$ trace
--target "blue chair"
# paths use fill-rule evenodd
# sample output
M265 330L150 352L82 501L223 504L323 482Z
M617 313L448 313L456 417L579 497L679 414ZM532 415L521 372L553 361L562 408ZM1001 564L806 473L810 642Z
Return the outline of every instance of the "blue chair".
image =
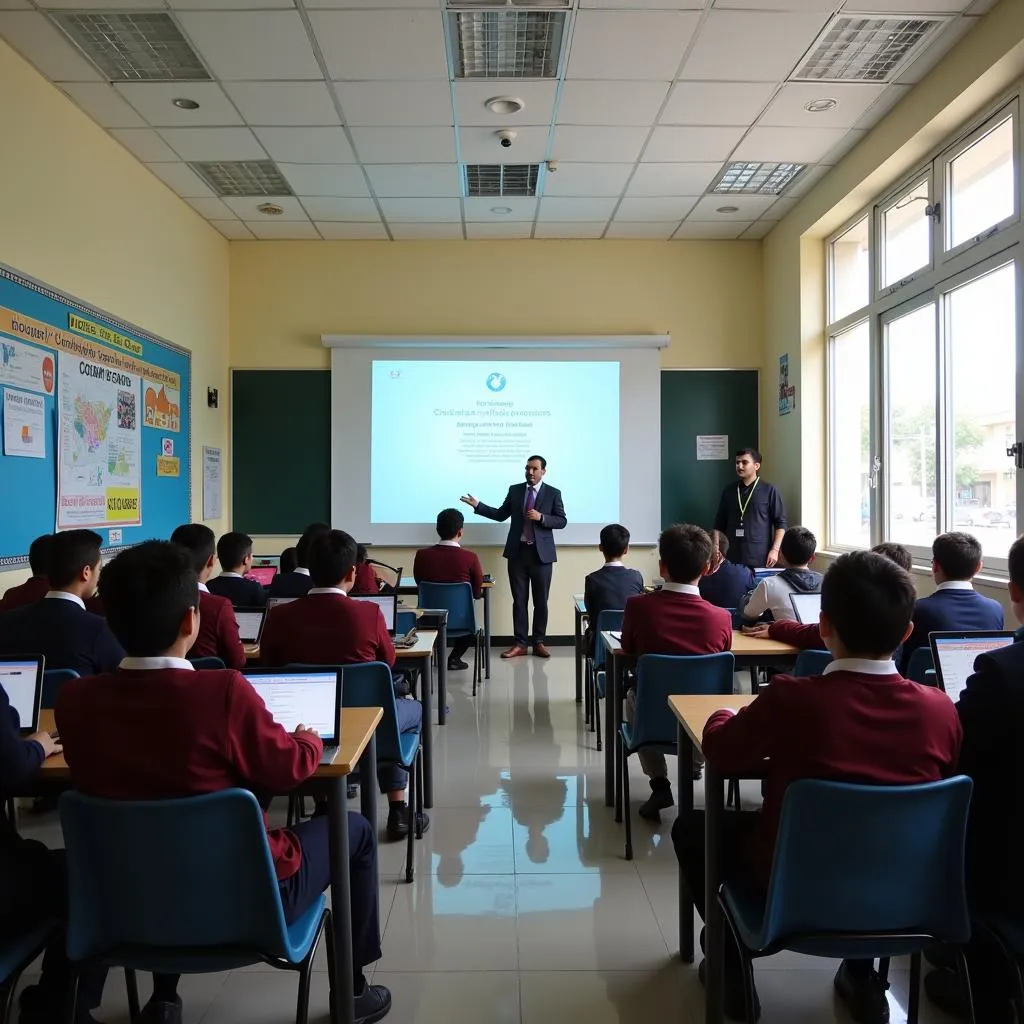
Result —
M668 704L668 696L684 694L732 694L735 660L731 651L716 654L687 656L643 655L637 660L636 681L636 703L633 723L622 723L619 734L620 757L625 828L625 860L633 860L628 763L629 755L646 748L665 754L678 754L677 739L677 721Z
M405 610L399 609L396 620L396 633L402 635L406 634L416 627L417 623L417 617L415 611L411 610Z
M924 677L921 682L924 685L938 688L938 681L937 674L935 669L929 669L924 672Z
M226 666L223 660L214 656L204 656L189 659L195 669L200 670L224 670Z
M15 991L20 976L36 959L43 951L56 931L56 922L46 921L30 927L20 934L0 943L0 1024L7 1024L13 1004Z
M68 1021L73 1020L79 972L84 965L98 963L160 973L206 973L226 971L260 962L299 973L296 1024L307 1024L312 960L326 925L331 1004L336 999L330 911L323 895L294 923L286 925L261 808L250 791L231 789L183 799L148 801L104 801L72 791L61 795L60 811L67 852L69 887L67 950L73 969Z
M61 668L57 669L48 669L44 671L41 701L41 708L48 709L53 709L61 686L69 680L80 678L79 673L72 669Z
M601 635L603 632L621 630L624 612L620 610L604 610L599 613L594 629L595 639L593 655L588 655L586 662L585 679L592 711L591 724L592 731L596 731L596 749L600 752L603 748L603 738L602 734L599 699L605 696L607 677L606 663L608 655L607 648Z
M481 652L483 640L483 630L476 625L475 606L472 587L468 582L452 583L439 583L424 581L418 585L418 604L421 609L439 608L448 610L447 629L448 640L471 637L474 643L474 654L472 684L472 695L476 696L478 684L482 685L481 662ZM447 652L441 652L441 656L447 656Z
M933 656L930 646L924 646L915 649L911 655L907 667L906 677L912 681L927 684L926 674L928 670L934 670Z
M965 775L938 782L911 786L873 786L805 779L790 784L784 798L767 897L752 892L750 888L725 881L718 894L718 904L738 947L743 970L747 1021L754 1022L753 960L785 949L826 958L882 958L880 973L885 977L891 956L911 955L908 1024L917 1024L920 996L921 952L934 941L954 945L961 980L969 996L970 987L963 947L970 935L964 876L964 846L972 783ZM724 963L724 931L715 959L718 970Z
M798 655L793 672L795 676L800 677L816 675L820 675L832 660L832 654L826 650L804 650Z

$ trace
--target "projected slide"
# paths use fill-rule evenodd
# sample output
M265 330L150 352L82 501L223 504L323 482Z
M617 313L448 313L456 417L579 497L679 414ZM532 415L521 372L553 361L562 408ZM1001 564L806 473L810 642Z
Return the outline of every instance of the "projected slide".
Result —
M440 509L458 505L459 496L467 492L494 506L502 503L509 485L523 479L526 459L536 453L548 459L548 481L561 489L570 522L603 524L619 519L620 463L620 364L616 361L506 361L492 359L476 361L422 360L372 361L371 473L370 516L372 523L433 523ZM471 509L461 506L471 522Z

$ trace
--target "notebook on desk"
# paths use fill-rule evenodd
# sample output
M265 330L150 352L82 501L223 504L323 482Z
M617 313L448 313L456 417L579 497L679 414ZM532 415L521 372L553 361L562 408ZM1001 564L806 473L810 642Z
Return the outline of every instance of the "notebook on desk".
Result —
M979 655L999 649L1014 643L1014 633L1010 631L938 631L928 634L938 684L953 701L957 701L969 677L973 673L975 660Z
M8 695L10 705L18 713L21 736L27 736L38 731L39 716L45 660L43 656L27 655L0 658L0 684Z
M246 671L244 675L262 700L276 722L291 734L300 723L319 732L323 745L321 764L333 763L340 741L341 717L341 673L335 670L286 670L264 669Z

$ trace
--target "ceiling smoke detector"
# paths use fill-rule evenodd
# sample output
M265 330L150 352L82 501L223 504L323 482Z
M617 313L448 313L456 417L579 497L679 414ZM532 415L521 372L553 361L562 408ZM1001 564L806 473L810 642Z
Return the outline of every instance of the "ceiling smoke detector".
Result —
M283 208L279 205L270 202L260 204L256 207L259 213L269 216L281 216L284 212Z
M811 113L822 113L833 109L839 104L836 99L828 97L829 98L822 98L810 101L804 105L804 109Z
M491 113L498 115L511 115L516 114L522 111L525 105L521 99L515 97L503 96L489 98L484 105Z
M173 106L181 110L192 111L199 109L200 105L198 102L190 98L178 97L171 100Z

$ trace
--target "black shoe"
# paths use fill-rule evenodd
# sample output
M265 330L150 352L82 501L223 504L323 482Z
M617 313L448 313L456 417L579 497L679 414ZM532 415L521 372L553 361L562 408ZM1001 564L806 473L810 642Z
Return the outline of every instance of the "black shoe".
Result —
M968 1006L956 971L948 969L937 969L928 972L924 978L924 988L930 1002L949 1016L959 1019L966 1019L968 1015Z
M844 960L837 971L834 981L835 990L857 1024L888 1024L890 1017L889 1008L885 993L888 986L873 968L867 975L858 975L851 972L848 962Z
M731 977L731 973L727 970L725 980L723 996L723 1012L726 1017L734 1021L747 1022L746 1011L744 996L742 976ZM698 969L698 977L702 986L706 986L706 960L701 960ZM754 993L754 1011L755 1021L761 1017L761 1005L755 986Z
M179 996L173 1001L167 1001L150 999L142 1010L139 1019L139 1024L182 1024L182 1002Z
M409 683L406 679L400 679L393 682L393 689L396 699L402 699L411 695L411 687Z
M353 800L357 798L358 794L358 784L348 784L346 788L346 795L348 800Z
M56 994L46 991L40 984L25 987L19 997L19 1021L23 1024L53 1024L64 1019L64 1002L65 996L63 992ZM75 1024L98 1024L94 1017L79 1005L76 1010Z
M460 659L455 659L449 658L447 662L447 671L460 671L467 670L469 667L468 663Z
M652 795L638 810L640 817L648 821L661 822L660 811L673 806L674 802L671 791L671 785L667 779L652 779L650 783L652 791Z
M372 985L366 984L361 994L355 997L354 1008L356 1024L371 1024L384 1018L391 1009L392 999L389 989L381 985Z
M405 839L408 835L408 808L406 802L391 802L386 829L386 834L389 841L397 841ZM414 816L414 828L418 826L418 830L421 835L430 829L430 818L425 812L421 812Z

